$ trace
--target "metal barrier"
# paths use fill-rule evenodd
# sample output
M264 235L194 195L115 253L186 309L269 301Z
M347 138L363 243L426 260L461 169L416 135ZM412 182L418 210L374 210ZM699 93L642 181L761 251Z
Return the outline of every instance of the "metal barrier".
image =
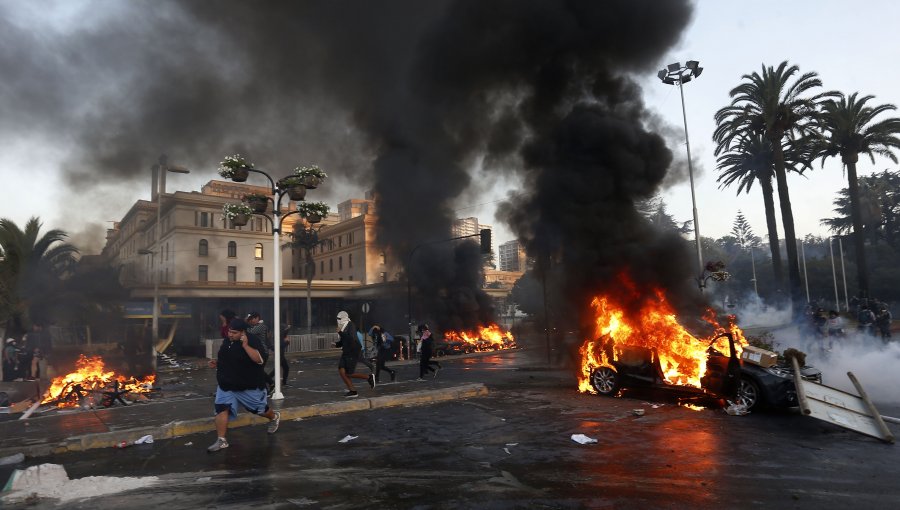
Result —
M338 333L313 333L315 334L289 335L286 338L289 342L285 350L285 354L317 351L322 350L333 349L333 343L338 341L339 337ZM207 358L215 358L222 343L222 338L216 338L214 339L205 339L206 351Z

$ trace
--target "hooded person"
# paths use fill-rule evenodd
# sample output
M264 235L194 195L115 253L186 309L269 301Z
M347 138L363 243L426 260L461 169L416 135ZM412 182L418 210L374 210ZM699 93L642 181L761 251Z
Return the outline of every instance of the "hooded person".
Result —
M339 338L334 345L341 348L342 352L338 367L339 374L348 389L344 396L351 399L359 396L353 384L352 379L362 379L367 380L371 388L375 388L375 377L373 373L368 375L355 373L356 366L361 356L361 348L357 336L357 328L350 319L349 314L345 311L340 311L337 315L337 327Z
M427 324L420 324L416 330L420 335L420 374L417 381L425 381L425 376L429 371L433 373L433 377L436 377L438 372L442 367L440 363L435 361L431 361L434 345L434 339L430 330Z
M368 333L373 339L376 349L376 364L374 372L377 384L379 381L380 372L385 371L389 373L391 382L396 381L396 371L385 366L386 361L391 358L393 351L393 337L379 325L376 324L371 327Z
M268 432L273 433L279 428L280 414L269 407L267 402L266 375L263 369L264 359L261 353L262 345L260 339L247 332L248 326L244 319L234 318L229 322L227 334L229 338L224 341L218 352L217 359L211 361L210 365L216 369L217 388L214 403L217 440L207 449L211 453L229 447L226 435L228 422L237 417L239 404L249 412L269 419Z

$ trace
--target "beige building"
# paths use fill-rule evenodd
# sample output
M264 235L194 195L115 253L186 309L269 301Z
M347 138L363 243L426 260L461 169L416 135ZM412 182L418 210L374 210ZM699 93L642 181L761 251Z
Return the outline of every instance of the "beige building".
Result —
M499 267L501 271L525 272L526 268L526 262L527 258L524 248L517 240L512 240L501 244L499 249L500 255L500 262Z

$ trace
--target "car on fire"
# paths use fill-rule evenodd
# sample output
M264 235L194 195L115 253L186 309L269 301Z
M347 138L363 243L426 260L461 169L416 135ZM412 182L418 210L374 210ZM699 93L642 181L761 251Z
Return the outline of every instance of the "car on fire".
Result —
M616 396L623 390L631 388L658 388L691 395L724 398L745 406L747 410L767 408L780 408L798 406L792 368L783 364L765 367L745 361L738 357L734 339L730 333L723 333L712 339L707 350L706 370L700 388L672 384L666 380L657 354L650 348L634 346L624 346L616 357L609 355L606 359L615 359L610 364L592 368L590 375L590 384L598 394L605 396ZM800 369L803 379L821 383L821 372L813 367L805 366ZM611 350L613 346L612 341L605 341L603 348ZM722 344L727 345L727 353L722 352Z
M433 349L435 356L439 357L447 355L460 354L467 354L475 351L475 347L467 342L461 341L443 339L435 342Z

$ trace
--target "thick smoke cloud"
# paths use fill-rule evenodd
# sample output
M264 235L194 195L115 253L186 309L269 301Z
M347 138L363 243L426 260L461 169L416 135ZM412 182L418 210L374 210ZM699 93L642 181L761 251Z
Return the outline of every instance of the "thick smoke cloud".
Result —
M652 282L674 290L684 285L688 257L682 239L653 231L635 210L634 202L652 195L665 177L673 157L661 138L646 127L650 119L628 74L652 72L688 22L692 11L686 1L409 1L135 2L108 7L108 3L86 3L79 14L104 13L74 27L51 25L42 32L30 32L23 23L1 21L0 65L17 71L14 81L0 92L3 105L23 105L4 114L3 135L33 131L69 139L73 150L67 159L66 180L77 190L87 190L99 180L130 185L147 181L147 169L162 151L178 162L211 172L223 155L239 152L279 176L299 163L319 163L334 177L318 196L337 199L342 180L373 187L379 199L378 242L404 264L413 247L449 237L456 200L478 188L469 171L480 162L485 172L519 173L528 187L503 207L502 216L526 244L530 256L551 257L572 275L564 282L574 303L607 284L626 263L639 283ZM420 248L407 271L418 294L416 316L433 318L446 327L469 326L490 316L489 300L478 288L480 260L472 243L435 244Z

